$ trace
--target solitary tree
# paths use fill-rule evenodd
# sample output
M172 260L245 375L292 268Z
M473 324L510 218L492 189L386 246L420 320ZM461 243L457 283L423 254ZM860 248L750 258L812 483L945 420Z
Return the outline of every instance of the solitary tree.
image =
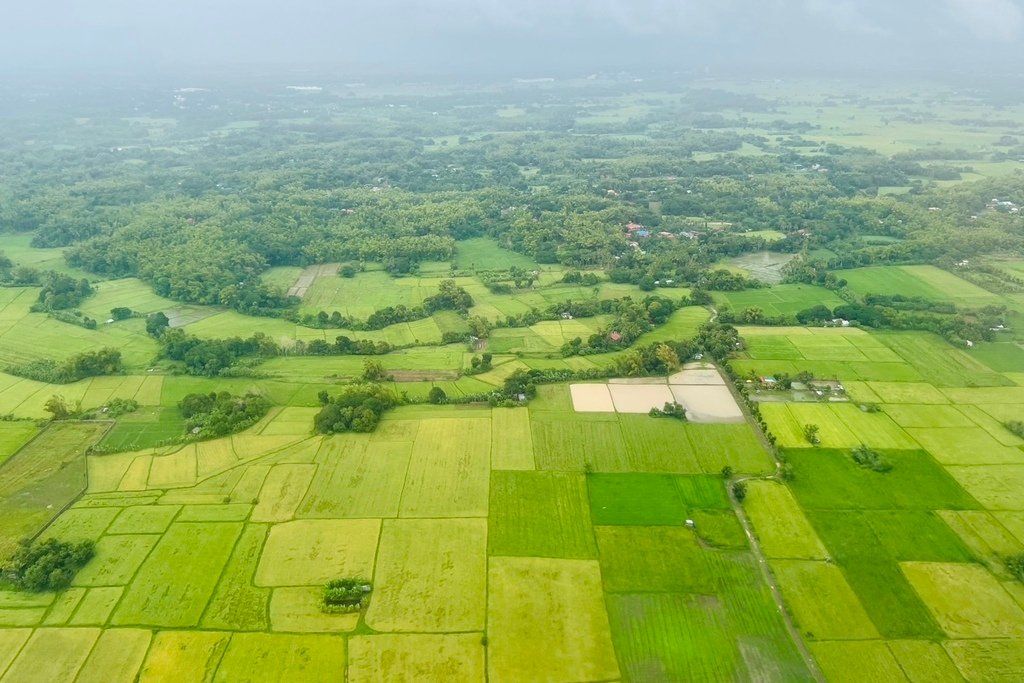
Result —
M820 439L818 435L820 429L817 424L808 424L803 427L803 434L807 442L815 446L816 446L820 443Z

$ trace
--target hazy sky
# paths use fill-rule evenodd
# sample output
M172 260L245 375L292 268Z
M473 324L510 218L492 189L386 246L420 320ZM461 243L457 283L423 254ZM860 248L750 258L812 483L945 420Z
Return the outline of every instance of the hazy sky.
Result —
M0 13L0 69L120 67L133 70L235 64L295 64L376 65L396 69L487 69L536 73L562 66L599 69L652 65L686 69L708 65L869 66L887 62L912 69L923 65L1002 64L1024 69L1024 0L364 0L39 0L11 2Z

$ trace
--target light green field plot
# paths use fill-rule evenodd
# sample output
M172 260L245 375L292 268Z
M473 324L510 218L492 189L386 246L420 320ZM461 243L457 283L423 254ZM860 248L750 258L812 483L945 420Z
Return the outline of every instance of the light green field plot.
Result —
M492 421L491 468L498 470L534 470L533 443L528 410L519 409L497 408L492 411Z
M844 303L834 292L825 288L803 284L782 284L763 289L715 293L715 299L728 304L734 311L742 311L748 308L759 308L768 316L793 315L802 310L820 304L833 308Z
M1017 448L1002 445L984 430L980 428L959 427L959 428L925 429L909 429L908 432L943 465L981 465L1024 464L1024 452Z
M963 305L976 305L981 306L992 303L999 303L999 297L953 274L932 266L877 266L836 272L838 277L846 278L849 288L862 295L873 294L897 294L910 297L919 297L940 301L949 301Z
M193 626L197 624L242 528L240 523L182 523L175 524L165 533L140 568L124 595L112 617L112 624L119 625Z
M72 617L68 621L68 625L75 626L101 626L106 623L122 595L125 588L118 586L98 587L88 589L86 594L80 602Z
M213 681L227 683L254 683L270 680L293 680L313 683L335 681L340 671L344 670L346 659L345 641L342 637L327 635L294 635L251 633L238 633L233 635L216 670Z
M787 450L786 456L797 474L790 486L803 506L809 509L916 509L923 510L946 509L959 510L980 508L979 503L965 491L949 473L924 451L884 451L883 455L894 467L884 475L856 465L848 451L806 448Z
M259 330L279 343L290 346L294 340L310 341L318 338L332 343L337 336L346 336L354 340L386 341L392 345L401 346L417 343L441 343L441 332L437 324L432 318L406 323L395 324L377 331L356 332L340 329L315 329L302 327L281 319L252 317L231 311L223 311L186 325L185 330L202 338L248 337Z
M986 569L979 565L917 562L901 563L903 571L947 635L953 638L1024 638L1024 610Z
M608 619L602 595L600 569L596 561L496 557L490 559L488 575L487 626L488 638L488 671L492 680L504 679L540 681L593 680L616 680L620 675L613 648ZM543 621L535 620L537 614L548 615Z
M459 269L464 269L481 271L490 270L506 270L514 266L530 271L542 269L532 258L504 248L495 241L488 238L471 238L459 241L456 245L456 254L454 259ZM551 269L550 265L544 268Z
M111 309L117 307L126 307L139 314L147 314L179 308L181 304L157 295L149 285L136 278L103 281L94 285L94 293L83 301L79 310L98 321L102 326L111 316Z
M52 628L50 629L37 629L25 643L17 657L0 680L4 683L51 683L55 681L72 681L87 659L100 634L100 628Z
M51 270L71 275L76 278L86 278L92 280L96 278L95 274L69 266L64 256L65 249L57 247L53 248L39 248L30 246L34 234L28 232L24 233L5 233L0 240L0 248L16 265L31 267L42 271ZM36 290L32 288L34 300Z
M943 642L943 647L966 679L970 681L981 681L985 683L1011 683L1020 679L1020 671L1024 670L1024 640L1014 639L983 640L955 640Z
M673 312L667 321L653 330L642 335L636 340L635 345L643 346L658 342L671 341L680 341L692 338L700 327L709 319L710 315L709 311L702 307L686 307Z
M946 468L965 490L981 503L983 507L989 510L1024 510L1024 499L1021 494L1024 490L1024 465L989 465L987 466L950 466Z
M596 472L627 472L631 469L626 448L618 422L613 413L609 421L577 420L570 414L534 412L531 408L531 423L535 457L539 469L583 472L588 464Z
M72 587L63 591L55 599L50 609L46 614L42 624L46 626L65 626L72 616L80 603L87 593L87 588Z
M27 313L23 318L0 331L0 365L15 365L42 359L63 360L75 354L103 347L115 348L121 351L123 363L127 369L143 369L156 356L158 348L156 341L146 335L143 320L130 320L114 325L105 325L92 330L47 317L45 313Z
M52 522L42 534L43 538L55 538L78 541L87 540L97 541L114 519L122 511L118 508L71 508Z
M879 638L878 633L854 592L844 578L840 569L834 565L819 561L795 560L774 560L772 565L783 595L801 632L810 640L857 640Z
M755 528L765 554L771 558L824 559L828 557L827 551L788 488L775 482L761 481L750 481L748 485L744 506Z
M919 372L925 381L940 387L999 387L1011 384L1010 380L995 372L963 350L954 347L936 335L918 332L878 332L876 336Z
M75 576L74 585L90 587L103 586L122 586L129 582L160 538L156 535L120 535L103 537L96 543L96 556Z
M0 464L16 452L31 438L40 430L35 423L28 421L19 421L17 422L8 422L0 423Z
M943 389L942 393L952 402L956 404L982 405L988 413L990 404L1006 406L1019 406L1024 403L1024 387L991 387L989 388L951 388ZM1019 409L1015 414L1019 417Z
M150 644L152 636L148 630L136 629L106 629L100 635L88 658L75 679L75 683L134 683Z
M1011 516L1019 513L998 513L999 517L985 511L956 511L945 510L936 512L971 550L978 559L985 561L989 568L1001 572L1003 568L1003 558L1024 552L1024 542L1015 537L1010 527L1003 523L1012 520Z
M256 586L298 586L323 584L332 579L349 576L370 576L372 572L380 529L380 520L300 520L274 525L271 529L262 554L255 578Z
M478 519L419 520L401 520L384 521L373 581L374 589L365 619L367 624L376 631L391 632L453 632L480 631L484 628L486 602L487 544L487 523Z
M251 518L252 522L283 522L292 519L296 510L306 494L308 488L317 470L317 466L310 464L283 464L274 466L265 479L257 502L253 508Z
M268 360L260 366L261 371L293 381L306 382L325 382L343 378L352 380L361 378L367 358L360 356L328 356L320 357L298 356L284 356ZM464 367L465 345L450 345L441 347L423 347L401 350L373 358L387 370L396 372L413 371L425 372L443 377L446 371L453 374ZM306 433L311 427L311 418L306 424Z
M490 555L530 556L578 559L592 559L596 557L587 498L587 484L583 475L571 473L496 471L491 474L488 542Z
M619 414L619 423L628 463L626 471L639 472L655 472L698 473L702 471L697 459L697 450L692 445L688 436L693 429L699 429L674 420L653 419L646 415Z
M327 440L321 452L322 461L297 514L303 518L349 517L392 517L397 516L413 444L400 442L371 444L350 441L347 437L334 437Z
M899 425L905 428L971 428L977 425L963 412L957 407L949 405L920 405L898 404L893 403L885 406L883 411Z
M180 510L180 506L165 505L157 506L140 506L125 508L117 517L107 530L107 534L159 534L166 531L171 522Z
M143 664L139 680L148 683L177 683L181 681L209 681L223 656L231 637L231 633L211 631L177 631L163 630L155 634Z
M887 642L887 646L897 661L904 674L911 683L928 683L934 681L946 681L955 682L964 680L956 666L943 649L940 643L917 640L896 640Z
M478 634L376 634L371 636L357 636L350 639L348 649L348 680L352 683L371 683L382 680L411 681L426 683L447 683L451 681L481 681L485 679L485 649Z
M980 406L970 405L962 405L957 408L961 413L987 432L997 441L1005 446L1024 446L1024 440L1011 432L1004 426L1003 422L993 417Z
M866 681L889 682L909 681L896 658L884 641L871 640L859 642L819 642L811 645L812 651L828 681L838 683L857 683Z
M723 467L727 465L737 472L754 474L771 472L774 468L774 464L748 424L687 424L686 432L703 473L719 473Z
M272 631L296 633L340 633L351 632L357 627L360 617L358 613L337 614L323 612L321 608L323 590L322 586L276 587L272 592L269 609L269 617Z
M462 418L454 419L425 420L421 424L412 454L401 500L400 515L404 517L483 517L487 515L487 505L491 433L489 419ZM448 444L445 449L438 448L438 444Z
M86 478L85 449L96 442L109 427L109 423L61 422L50 425L15 455L3 463L3 475L0 479L0 543L0 555L7 556L20 539L38 532L64 507L85 490Z
M959 402L951 399L930 384L922 383L894 382L867 382L868 387L886 404L924 404L929 405Z
M202 624L204 628L219 628L231 630L262 630L267 628L267 615L270 591L253 586L253 579L267 533L267 526L251 524L246 525L230 557L219 582L203 615Z

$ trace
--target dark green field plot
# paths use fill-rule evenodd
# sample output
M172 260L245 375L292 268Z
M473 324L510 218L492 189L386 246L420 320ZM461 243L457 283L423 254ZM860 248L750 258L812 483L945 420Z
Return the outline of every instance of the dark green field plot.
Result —
M932 513L917 511L852 512L842 511L814 511L808 514L816 530L838 563L879 632L888 637L941 637L942 633L925 605L900 570L898 561L914 559L933 559L937 561L968 561L971 554L947 525Z
M699 545L695 532L684 527L597 526L596 531L603 578L607 592L662 591L688 592L709 594L719 591L720 582L728 581L736 563L742 561L745 555L704 549Z
M593 474L587 478L590 497L591 516L595 524L604 525L680 525L686 520L686 510L673 477L666 475L642 474Z
M547 472L494 471L491 475L489 525L488 535L490 555L527 556L578 559L592 559L596 555L587 502L587 484L582 474Z
M893 467L889 472L881 473L860 467L853 461L849 451L826 449L794 449L785 452L797 475L790 485L802 506L808 509L884 509L951 510L980 509L980 505L925 451L880 451Z

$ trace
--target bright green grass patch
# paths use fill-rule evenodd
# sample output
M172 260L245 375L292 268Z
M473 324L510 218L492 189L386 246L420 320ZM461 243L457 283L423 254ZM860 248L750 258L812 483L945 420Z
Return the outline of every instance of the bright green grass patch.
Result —
M542 269L537 262L529 257L502 247L494 239L480 237L463 240L456 243L456 253L453 259L459 269L484 271L489 270L506 270L514 266L530 271Z
M883 474L860 467L854 463L848 451L804 448L785 451L786 456L797 476L789 485L802 505L809 509L914 509L923 510L946 509L979 509L979 504L931 456L922 451L883 451L884 457L892 463L893 469Z
M238 633L233 636L219 664L214 681L220 683L255 683L268 680L327 681L345 668L346 658L345 640L341 637L330 635L297 635L254 633Z
M393 517L398 515L398 505L413 449L412 443L401 441L371 444L362 435L340 435L327 438L317 456L319 467L297 512L298 517L320 518L367 517Z
M574 416L554 414L550 417L539 412L530 414L536 461L540 469L582 472L589 466L596 472L629 472L632 468L618 421L591 421L575 420Z
M963 350L954 347L937 335L919 332L877 332L877 337L919 371L925 381L940 387L998 387L1012 384L1008 379L996 373Z
M619 414L619 424L629 464L628 471L639 472L660 472L697 473L702 471L697 459L697 453L688 437L690 429L680 421L668 419L654 419L646 415Z
M752 481L748 483L744 507L753 524L766 556L776 558L824 559L828 556L825 547L817 536L796 500L785 485L769 481Z
M763 589L736 585L723 596L644 593L613 594L606 597L614 643L622 671L622 681L658 681L811 680ZM753 575L744 578L753 584Z
M952 683L959 682L964 680L956 666L948 656L939 643L919 640L890 640L887 645L894 656L903 672L912 683L929 683L933 681L948 681Z
M207 608L204 613L202 624L205 628L216 628L232 630L262 630L267 628L267 613L271 590L254 587L253 580L267 532L267 526L250 524L245 526Z
M75 679L75 683L133 683L145 657L152 636L148 630L138 629L109 629L103 631L82 668Z
M804 309L820 304L833 308L844 303L834 292L825 288L802 284L784 284L762 289L714 293L714 299L724 301L738 312L752 307L762 309L767 316L793 315Z
M952 638L1024 638L1024 610L986 569L979 565L917 562L905 562L901 566L905 574L947 635Z
M667 321L653 330L644 334L636 340L635 344L641 346L657 342L686 340L695 336L698 330L710 317L709 311L702 307L686 307L673 312Z
M0 464L16 452L40 430L33 421L12 421L10 422L0 422Z
M4 683L49 683L73 680L87 658L100 634L100 628L47 628L36 630L26 642L17 657L7 670L3 679Z
M534 470L533 443L529 415L529 411L520 408L496 408L492 412L491 468L496 469L521 470Z
M1003 683L1010 683L1019 679L1021 671L1024 671L1024 638L1013 640L971 640L949 641L943 643L943 647L966 679L972 681L987 681Z
M1002 445L980 427L961 427L957 428L927 429L909 429L909 433L943 465L986 465L1015 464L1024 462L1024 452L1017 448Z
M648 527L626 526L595 527L605 589L609 592L664 591L703 593L716 593L719 580L741 556L701 548L693 531L684 527L670 526Z
M795 560L774 560L772 565L787 604L804 636L812 640L853 640L877 638L878 632L852 589L837 566L819 561Z
M83 508L73 507L62 514L50 524L42 534L42 538L55 538L66 541L82 541L86 540L97 541L101 536L121 510L113 507L89 508Z
M929 405L889 404L884 407L884 412L903 428L967 428L975 426L971 419L970 419L954 406L946 405Z
M587 477L590 500L591 517L596 525L680 525L686 518L687 510L673 477L667 475L647 474L594 474Z
M874 681L895 683L908 680L895 657L883 641L870 640L861 642L821 642L812 644L811 649L827 680L837 683L860 683L864 681Z
M490 411L483 414L486 419L469 418L425 420L421 423L410 461L401 500L400 517L483 517L487 516L491 433ZM459 476L453 477L452 472L458 472Z
M140 568L113 616L113 623L126 625L145 624L161 626L193 626L197 624L242 528L241 523L179 523L171 526Z
M587 501L587 483L583 475L565 473L496 471L491 474L490 508L488 519L489 554L496 555L550 557L574 559L591 559L596 556Z
M976 342L974 348L970 351L971 355L996 372L1019 372L1024 366L1024 349L1015 342Z
M947 470L969 494L973 495L986 510L1020 510L1024 505L1024 465L988 465L986 466L946 466Z
M951 402L949 398L932 385L925 383L893 382L868 382L868 387L886 404L946 404Z
M686 424L686 433L696 454L701 469L704 473L719 474L724 466L730 466L736 473L759 474L774 471L774 464L749 424Z
M875 266L836 272L838 277L846 278L849 287L860 295L875 294L896 294L913 297L920 297L937 301L949 301L964 305L985 305L989 303L998 303L999 297L983 289L952 274L932 266Z
M184 420L176 408L156 408L142 409L119 418L114 426L107 434L101 443L101 447L116 450L140 450L153 447L172 439L184 436Z
M171 522L180 510L180 506L172 505L159 505L155 506L138 506L126 508L118 516L107 530L107 534L159 534L166 531Z
M119 535L102 537L96 544L96 556L76 574L73 582L75 586L91 587L102 586L121 586L129 583L160 537L155 535Z
M100 438L109 425L104 423L57 422L51 424L3 465L3 476L0 480L0 556L8 556L21 538L35 534L86 489L87 484L85 450Z

